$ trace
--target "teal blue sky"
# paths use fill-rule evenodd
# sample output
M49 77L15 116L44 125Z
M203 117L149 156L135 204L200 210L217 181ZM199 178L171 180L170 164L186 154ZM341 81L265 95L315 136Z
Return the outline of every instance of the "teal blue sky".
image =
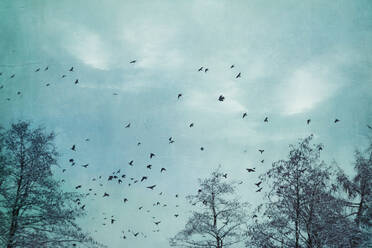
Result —
M229 0L109 1L40 1L2 0L0 4L0 73L0 125L7 127L12 122L25 119L57 133L56 143L61 154L59 166L68 169L63 174L58 167L55 176L66 179L65 188L72 191L77 184L83 184L81 192L87 192L91 187L98 197L90 195L85 201L88 216L80 224L98 240L112 247L168 247L168 239L183 227L190 210L183 196L197 191L197 178L204 177L220 164L229 179L245 182L238 188L239 195L254 205L261 201L262 195L256 193L253 185L258 179L259 174L270 168L272 162L287 156L288 145L311 134L315 135L315 142L324 144L323 159L329 163L336 161L347 173L352 173L353 149L366 146L368 133L367 124L372 125L372 1L322 1L236 1ZM107 183L107 177L119 168L127 176L123 184ZM146 175L149 180L128 187L129 177L138 178ZM105 216L115 215L116 223L103 226ZM134 237L127 230L143 232L147 237ZM246 174L246 167L256 167L257 173ZM70 166L68 158L74 158L78 164L74 167ZM168 207L152 207L157 200ZM157 232L153 220L162 220ZM210 68L207 73L197 71L202 66ZM91 179L103 175L102 184ZM144 187L153 184L157 185L153 192ZM227 98L222 103L217 100L222 93ZM168 139L171 135L176 142L168 145ZM110 198L101 198L104 192L110 193ZM150 163L154 166L150 172L145 166ZM126 232L127 240L122 239L122 229ZM77 148L76 152L69 150L74 143ZM149 159L150 152L156 153L155 158ZM161 167L167 168L166 173L160 174ZM261 156L257 149L266 149ZM78 166L88 163L88 169ZM178 93L183 93L181 99L177 100ZM240 71L242 78L234 78ZM131 128L123 128L130 121ZM134 159L134 167L127 165ZM128 198L128 203L123 203L123 197ZM269 123L262 122L267 115ZM137 63L129 64L135 58ZM244 111L248 116L242 119ZM138 206L145 206L140 212Z

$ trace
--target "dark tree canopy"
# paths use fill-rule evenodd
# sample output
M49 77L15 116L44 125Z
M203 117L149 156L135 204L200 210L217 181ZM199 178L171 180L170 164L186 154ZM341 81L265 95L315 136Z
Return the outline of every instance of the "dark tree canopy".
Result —
M54 142L55 134L46 132L43 128L32 129L30 123L22 121L12 125L8 131L2 129L0 133L0 229L0 243L2 247L12 248L19 247L70 247L74 244L82 243L93 247L99 245L83 232L74 221L84 215L84 211L77 207L74 200L83 196L78 193L62 192L60 183L53 178L51 167L57 165L58 154Z

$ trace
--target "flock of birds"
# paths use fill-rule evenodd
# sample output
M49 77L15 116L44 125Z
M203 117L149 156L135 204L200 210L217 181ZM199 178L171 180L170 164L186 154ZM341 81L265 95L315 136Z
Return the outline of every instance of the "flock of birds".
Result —
M133 187L135 185L141 185L151 191L157 190L157 184L145 184L149 179L149 175L143 175L139 177L133 177L122 172L126 170L126 168L120 168L107 175L101 175L97 177L91 178L92 182L96 183L98 187L105 187L104 183L109 184L113 183L120 184L125 184L129 187ZM148 236L143 232L130 228L122 231L122 238L127 239L129 234L130 235L135 238L140 237L146 238ZM110 197L110 192L103 190L101 194L96 191L90 186L85 193L86 196L99 197L106 198ZM117 218L113 215L108 215L102 212L103 218L102 226L113 225L117 222ZM152 220L154 227L153 232L159 232L162 221L152 215ZM169 207L169 203L160 200L153 203L151 207L160 207L164 208ZM67 69L65 74L60 75L60 78L67 78L76 70L73 66ZM84 204L82 199L76 199L75 201L78 207L85 211L86 208L86 204ZM138 205L138 211L145 211L149 214L151 211L148 206ZM79 145L75 144L72 144L70 149L74 155L79 151ZM263 188L261 185L262 181L260 181L253 184L257 187L255 192L261 192ZM38 68L34 69L34 73L38 73L49 70L49 65L44 68ZM154 169L152 163L148 163L145 167L147 171L153 173ZM202 66L195 71L206 73L209 71L209 68ZM78 165L74 157L73 157L68 160L71 167ZM149 162L150 161L156 160L157 156L153 152L148 155ZM128 197L123 197L120 202L125 205L130 202ZM223 103L226 99L224 95L219 95L216 100ZM130 129L132 126L132 122L123 123L123 128ZM163 167L157 169L161 175L167 173L167 169ZM76 190L80 192L86 188L81 184L75 186ZM11 74L4 82L15 79L17 74ZM244 168L249 173L254 173L257 169L256 168ZM174 218L178 218L181 215L176 211L172 210ZM174 137L169 137L168 140L169 144L174 144L175 140ZM128 161L128 166L131 167L135 166L135 161L133 160ZM184 96L181 92L176 96L180 102ZM89 163L84 163L79 166L85 169L89 167ZM75 77L72 81L75 85L79 84L79 79ZM265 123L269 123L269 117L267 116L261 120ZM242 77L242 73L238 72L235 76L237 80ZM248 114L245 112L240 115L242 119L246 118ZM258 152L263 156L265 149L258 149ZM305 124L310 125L312 119L307 119ZM194 128L194 123L189 123L188 128ZM223 173L222 177L226 179L228 177L227 173ZM137 63L137 60L133 60L128 63L133 64ZM332 122L337 123L341 121L337 118ZM157 193L160 197L164 194L162 191ZM22 95L22 91L17 91L17 95ZM0 77L6 76L0 71ZM259 161L263 164L265 160L263 158ZM67 169L63 168L61 173L64 173ZM4 85L0 85L0 90L4 88ZM141 146L141 142L137 142L137 146ZM179 204L175 204L175 208L179 208ZM231 65L230 69L235 68L235 65ZM49 87L51 83L48 83L44 86ZM89 137L84 142L90 142ZM179 198L179 194L177 194L173 197ZM203 145L199 150L204 151ZM6 100L11 101L10 96ZM200 188L197 193L199 194L201 190ZM239 184L244 183L241 180ZM319 150L323 149L319 146ZM65 182L64 178L61 182ZM368 128L372 129L369 125ZM117 93L112 94L117 95Z

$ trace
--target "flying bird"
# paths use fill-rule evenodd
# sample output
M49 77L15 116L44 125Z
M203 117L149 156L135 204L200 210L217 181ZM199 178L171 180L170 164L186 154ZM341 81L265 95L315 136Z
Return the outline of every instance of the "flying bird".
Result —
M371 126L367 124L367 127L370 129L372 129L372 127Z
M312 119L307 119L307 124L310 124L311 120Z
M204 147L200 147L200 150L203 151L204 151Z
M233 63L230 67L230 69L234 68L235 66Z
M260 185L262 182L262 181L258 181L260 182L254 184L258 187L260 187Z
M135 161L131 160L128 164L132 166L133 166L133 162Z
M178 95L178 99L180 99L182 97L182 93L179 93Z
M15 76L15 74L13 74L9 77L12 78L16 77Z
M76 151L76 146L74 144L71 148L71 150Z
M150 153L150 159L156 155L154 153Z
M241 77L241 73L239 72L236 77L236 78L240 78Z
M79 80L77 78L74 83L77 84L79 83Z
M79 185L74 188L77 189L78 189L82 187L82 185Z
M141 179L141 183L142 182L147 179L148 179L147 176L143 176Z
M161 171L161 173L166 171L166 169L165 168L161 168L160 173Z
M194 126L194 123L191 123L189 126L190 128Z
M146 166L147 169L151 169L152 165L150 164Z
M207 68L206 67L204 71L205 73L208 72L209 69Z
M124 127L126 128L130 128L131 123L129 123Z
M86 165L82 165L82 167L87 168L89 164L84 164Z
M218 99L218 100L222 102L223 100L224 102L225 97L222 95L220 95Z
M71 67L69 70L71 73L74 69L74 67Z
M263 149L260 149L258 150L261 154L265 151Z
M134 60L130 61L131 64L133 64L137 62L137 60Z
M242 118L244 119L247 115L246 111L245 114L244 112Z
M197 70L200 71L204 70L203 69L203 67L201 67Z
M156 186L157 185L154 185L146 187L147 188L153 190Z
M40 70L40 68L38 68L34 71L37 72L41 71Z
M264 122L268 122L268 117L265 117Z
M109 195L109 194L105 192L103 196L104 197L108 197Z
M255 168L250 169L252 168L247 168L245 169L249 172L255 172Z
M44 71L46 71L50 68L48 67L49 66L45 67Z
M261 191L263 188L262 187L257 190L255 191L257 192L261 192Z
M340 120L336 118L334 121L334 123L336 123L340 121Z

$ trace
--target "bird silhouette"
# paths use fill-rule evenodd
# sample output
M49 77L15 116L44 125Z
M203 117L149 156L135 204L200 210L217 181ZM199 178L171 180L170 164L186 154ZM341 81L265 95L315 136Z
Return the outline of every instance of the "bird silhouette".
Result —
M260 185L262 182L262 181L258 181L260 182L254 184L258 187L260 187Z
M194 123L191 123L189 126L190 128L194 126Z
M66 76L64 73L61 77L61 78L65 78Z
M130 61L131 64L133 64L137 62L137 60L134 60Z
M153 190L156 186L157 185L154 185L146 187L147 188Z
M245 169L249 172L255 172L255 168L250 169L252 168L247 168Z
M130 128L131 123L129 123L124 127L126 128Z
M200 150L203 151L204 151L204 147L200 147Z
M235 66L233 63L230 67L230 69L234 68Z
M74 69L74 67L71 67L69 70L71 73Z
M34 71L37 72L41 71L40 70L40 68L38 68Z
M79 83L79 80L77 78L74 83L77 84Z
M15 76L15 74L13 74L9 77L12 78L16 77Z
M218 99L218 100L222 102L223 100L224 102L225 97L222 95L220 95Z
M71 150L76 151L76 146L74 144L71 148Z
M261 191L263 188L262 187L257 190L255 191L257 192L261 192Z
M126 198L123 199L124 203L125 203L129 200Z
M311 119L307 119L307 124L309 125L311 121Z
M140 181L143 182L143 181L148 179L147 176L143 176Z
M87 168L89 164L85 164L83 165L82 166L82 167Z
M150 159L154 157L156 155L154 153L150 153Z
M205 68L204 72L207 73L209 69L207 68Z
M160 173L161 171L161 173L166 171L166 169L165 168L161 168Z
M50 68L48 67L49 66L45 67L44 71L46 71Z
M103 196L104 197L109 197L109 194L105 192Z
M265 117L264 122L268 122L268 117Z
M135 161L131 160L128 164L132 166L133 166L133 162Z
M240 78L241 77L241 73L239 72L236 76L236 78Z
M336 118L334 121L334 123L336 123L340 121L340 120Z
M201 67L197 70L200 71L204 70L203 69L203 67Z
M367 124L367 127L372 130L372 127L371 126Z
M151 169L152 165L150 164L146 166L147 169Z
M178 95L178 99L180 99L182 97L182 93L179 93Z
M158 225L162 222L160 221L156 222L153 223L156 225Z
M77 189L78 189L82 187L82 185L79 185L74 188Z
M245 114L244 112L242 118L244 119L247 115L246 111Z
M258 150L261 154L265 151L263 149L260 149Z

